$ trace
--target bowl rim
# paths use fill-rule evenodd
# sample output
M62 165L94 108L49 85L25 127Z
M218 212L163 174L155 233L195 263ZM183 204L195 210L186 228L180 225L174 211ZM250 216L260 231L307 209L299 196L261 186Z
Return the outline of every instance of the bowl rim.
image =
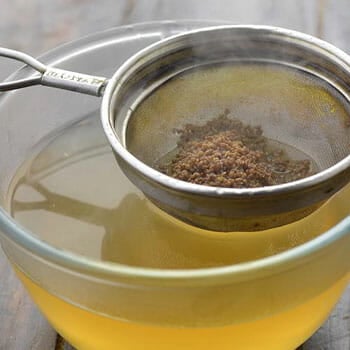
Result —
M52 246L41 239L29 230L26 229L14 220L4 209L0 207L0 236L3 232L4 243L8 240L38 258L55 265L84 274L109 279L122 279L137 283L149 283L159 285L191 285L227 283L227 281L239 281L254 277L273 274L283 269L298 265L318 254L339 240L350 234L350 215L333 227L316 238L308 242L284 252L271 256L253 261L218 267L191 269L162 269L135 267L111 262L101 261ZM56 55L69 52L78 45L88 45L92 48L91 44L119 34L131 25L127 25L94 34L58 47L42 56L42 60L46 61L54 59ZM162 21L141 23L131 27L143 30L148 27L170 24L192 23L196 21ZM198 21L198 24L204 22Z

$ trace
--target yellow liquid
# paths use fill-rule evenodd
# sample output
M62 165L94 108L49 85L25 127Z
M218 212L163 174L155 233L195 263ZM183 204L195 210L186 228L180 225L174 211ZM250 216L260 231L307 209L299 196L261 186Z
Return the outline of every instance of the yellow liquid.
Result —
M329 289L320 295L293 309L260 320L224 327L196 328L175 328L143 325L136 323L119 321L90 312L68 303L52 295L34 283L22 273L17 271L18 275L37 304L58 332L67 339L78 349L85 350L112 350L116 349L135 350L177 350L181 349L196 350L211 350L215 349L226 350L293 350L307 339L326 319L330 310L339 298L349 279L350 275L339 281Z
M316 212L302 220L279 228L255 232L238 232L226 233L206 231L181 222L158 209L147 200L143 195L124 175L119 168L101 130L97 119L92 117L79 124L69 128L54 138L31 160L24 164L14 179L9 198L12 216L25 227L53 246L100 260L109 261L135 266L162 268L197 268L221 266L254 260L275 254L308 241L329 229L349 214L350 209L346 204L350 194L350 185Z
M310 216L295 223L267 231L220 233L202 230L180 222L151 205L144 197L124 176L118 167L95 118L89 118L51 139L37 154L20 169L14 180L9 196L10 210L15 219L51 245L96 259L134 266L181 269L221 266L253 260L272 255L299 245L317 236L333 226L350 213L347 204L350 194L349 186ZM185 349L292 350L309 337L323 322L349 280L349 276L343 277L332 286L295 307L279 310L277 305L268 317L256 315L256 319L229 325L226 319L221 321L226 326L210 326L197 324L196 327L160 326L118 319L101 315L88 308L83 309L49 293L18 270L16 271L35 301L55 328L75 346L80 350L113 349L134 350ZM153 318L149 310L145 318Z

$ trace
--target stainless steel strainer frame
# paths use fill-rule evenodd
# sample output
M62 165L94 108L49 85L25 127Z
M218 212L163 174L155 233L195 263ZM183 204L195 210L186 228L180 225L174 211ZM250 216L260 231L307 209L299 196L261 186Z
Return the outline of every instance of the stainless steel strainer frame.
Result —
M148 198L163 210L180 219L206 229L221 231L245 231L260 230L278 226L295 221L311 213L350 181L350 155L331 167L305 179L280 185L249 189L238 189L220 188L193 184L174 179L159 172L139 160L126 149L125 138L119 136L126 130L116 130L117 124L126 128L128 115L116 115L116 105L121 94L125 95L125 88L141 69L147 66L152 62L184 45L191 46L199 40L204 40L209 35L220 36L222 32L253 36L257 38L273 38L285 44L302 46L306 56L309 50L337 68L335 74L340 72L350 79L350 58L344 52L325 42L305 34L280 28L265 26L230 26L229 25L196 30L169 38L152 45L141 51L125 62L110 79L85 75L45 66L28 56L8 49L0 49L0 55L18 59L34 67L41 74L22 81L0 84L0 91L4 91L37 84L57 87L99 96L103 95L101 110L101 120L106 135L114 151L117 160L121 168L132 182L143 191ZM340 85L337 87L340 91L345 88ZM122 122L116 123L119 117Z

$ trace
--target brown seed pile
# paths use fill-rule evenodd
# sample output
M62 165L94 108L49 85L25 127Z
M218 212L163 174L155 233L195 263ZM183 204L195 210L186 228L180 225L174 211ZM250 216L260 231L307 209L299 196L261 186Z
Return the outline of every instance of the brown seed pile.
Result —
M267 186L284 183L303 178L311 174L310 169L311 165L309 160L295 160L289 159L283 150L270 147L267 140L263 135L261 127L255 127L244 125L241 121L228 117L229 111L225 111L225 113L201 126L189 124L182 129L176 131L180 136L177 153L170 162L159 167L161 171L175 178L196 184L232 188L249 188Z

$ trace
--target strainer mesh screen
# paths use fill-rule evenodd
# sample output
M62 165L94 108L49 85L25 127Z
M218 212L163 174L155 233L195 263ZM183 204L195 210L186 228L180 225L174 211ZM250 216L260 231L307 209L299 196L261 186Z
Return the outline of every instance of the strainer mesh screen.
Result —
M265 137L287 146L286 150L293 159L311 159L315 171L323 170L333 165L348 155L350 147L350 119L345 98L333 87L314 75L297 69L277 64L253 63L245 64L230 64L210 65L187 70L170 79L155 90L136 106L128 125L126 139L128 150L138 158L152 167L162 157L176 147L178 136L174 130L183 127L188 123L202 125L218 116L227 108L230 112L230 116L252 126L261 126Z

